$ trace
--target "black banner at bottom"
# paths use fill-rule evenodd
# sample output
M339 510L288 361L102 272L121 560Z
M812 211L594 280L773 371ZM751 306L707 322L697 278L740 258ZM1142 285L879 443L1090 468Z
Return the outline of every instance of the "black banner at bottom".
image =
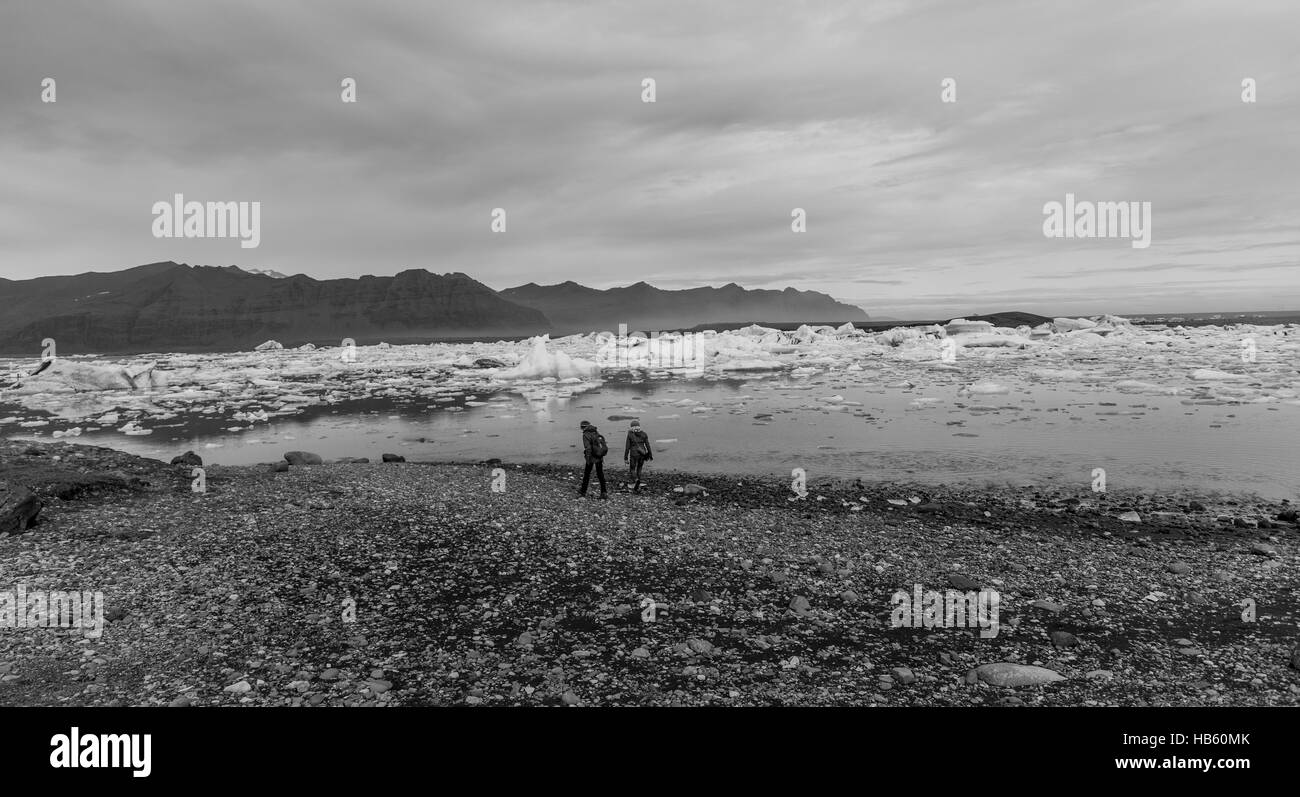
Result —
M995 775L997 783L1122 782L1133 778L1197 776L1227 782L1286 773L1295 739L1282 709L725 709L564 709L538 710L428 709L14 709L4 710L0 733L6 774L41 784L113 784L117 787L293 783L399 782L420 776L489 775L495 784L517 778L526 783L554 776L575 782L607 777L649 779L657 770L696 786L716 781L732 787L747 781L768 787L783 780L810 785L825 777L827 786L855 772L923 773L925 787L948 780L970 784Z

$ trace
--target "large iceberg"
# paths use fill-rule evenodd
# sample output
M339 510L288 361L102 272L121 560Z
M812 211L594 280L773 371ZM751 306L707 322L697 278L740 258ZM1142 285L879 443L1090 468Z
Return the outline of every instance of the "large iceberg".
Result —
M581 379L600 379L601 369L597 363L584 359L574 358L561 351L551 351L547 346L549 335L543 335L532 340L532 347L516 367L504 370L497 374L498 378L515 381L539 380L547 378L562 379L576 378Z
M57 358L37 374L23 378L13 392L18 395L57 392L91 392L109 390L145 390L164 387L166 383L163 373L155 372L155 363L151 361L122 364L98 364L74 361L64 358Z

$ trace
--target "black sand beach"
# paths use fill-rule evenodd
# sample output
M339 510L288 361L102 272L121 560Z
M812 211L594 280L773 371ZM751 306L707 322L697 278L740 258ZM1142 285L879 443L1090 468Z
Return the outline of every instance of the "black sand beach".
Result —
M505 491L492 491L494 463L370 463L206 468L207 493L192 493L189 469L91 446L0 441L0 480L32 488L45 504L30 530L0 539L0 589L103 591L107 610L103 636L89 639L81 630L0 628L0 705L23 705L1235 705L1300 705L1295 649L1298 597L1295 514L1292 505L1224 495L1158 496L1060 490L809 483L807 497L796 500L787 481L720 478L653 470L641 495L614 490L609 501L575 498L581 467L503 465ZM890 595L922 589L993 589L1000 594L999 634L984 639L972 628L893 628ZM1044 685L999 687L979 666L1001 662L1043 667L1063 677ZM642 618L647 597L657 604L653 623ZM708 494L676 492L691 483ZM1117 519L1136 510L1140 524Z

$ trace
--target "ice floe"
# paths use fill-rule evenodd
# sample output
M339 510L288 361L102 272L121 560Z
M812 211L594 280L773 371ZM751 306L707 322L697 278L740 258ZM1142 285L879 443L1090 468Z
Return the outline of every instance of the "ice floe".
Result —
M948 324L869 331L852 326L806 325L790 331L754 325L731 331L618 337L605 333L461 344L442 343L348 347L305 346L289 349L272 340L246 352L150 354L150 359L62 355L40 373L27 377L40 363L0 360L0 370L19 374L16 385L0 394L9 417L0 422L40 434L51 419L66 437L73 427L143 435L159 420L191 415L242 429L348 402L378 399L424 403L430 412L459 412L521 395L535 413L550 399L564 399L599 387L603 380L744 380L751 395L765 384L779 384L780 391L811 390L803 405L809 411L862 412L861 392L912 391L926 395L907 406L912 409L938 408L933 396L1031 395L1034 388L1083 395L1100 392L1184 396L1197 403L1264 404L1260 411L1289 412L1300 405L1300 325L1138 326L1116 315L1082 319L1059 318L1036 327L996 327L987 322L957 319ZM745 410L735 404L688 411L696 416ZM1253 360L1243 358L1243 341L1250 338ZM676 408L695 407L693 399L680 399Z

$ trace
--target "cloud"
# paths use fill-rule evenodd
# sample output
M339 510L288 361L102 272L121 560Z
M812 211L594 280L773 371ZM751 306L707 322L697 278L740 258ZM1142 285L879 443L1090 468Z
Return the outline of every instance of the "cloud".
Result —
M267 268L322 277L393 273L407 267L466 272L495 287L572 279L597 286L646 281L672 288L707 283L820 290L844 299L871 285L875 295L855 301L873 314L945 316L1007 300L1112 311L1116 302L1148 301L1140 310L1268 309L1297 294L1295 228L1293 209L1300 205L1300 75L1292 38L1300 8L1285 0L1237 6L1136 2L1106 14L1083 0L1039 5L1004 0L969 6L930 2L792 4L517 2L449 4L304 2L192 4L82 2L10 4L0 12L0 152L8 189L0 197L0 240L8 279L116 268L165 259ZM1070 192L1085 199L1151 201L1155 218L1152 248L1141 253L1122 242L1043 239L1041 206ZM262 201L262 246L246 251L230 240L157 240L150 235L151 203L178 192L194 199ZM1231 292L1204 293L1201 276L1229 268L1254 275ZM1259 103L1240 102L1240 80L1248 74L1259 82ZM40 79L58 79L58 103L40 103ZM341 103L339 81L357 79L358 103ZM957 103L940 103L940 79L957 80ZM506 208L507 233L491 234L489 213ZM807 211L807 233L791 232L791 209ZM657 80L657 102L639 100L644 77ZM1152 272L1166 280L1157 292L1142 282Z

